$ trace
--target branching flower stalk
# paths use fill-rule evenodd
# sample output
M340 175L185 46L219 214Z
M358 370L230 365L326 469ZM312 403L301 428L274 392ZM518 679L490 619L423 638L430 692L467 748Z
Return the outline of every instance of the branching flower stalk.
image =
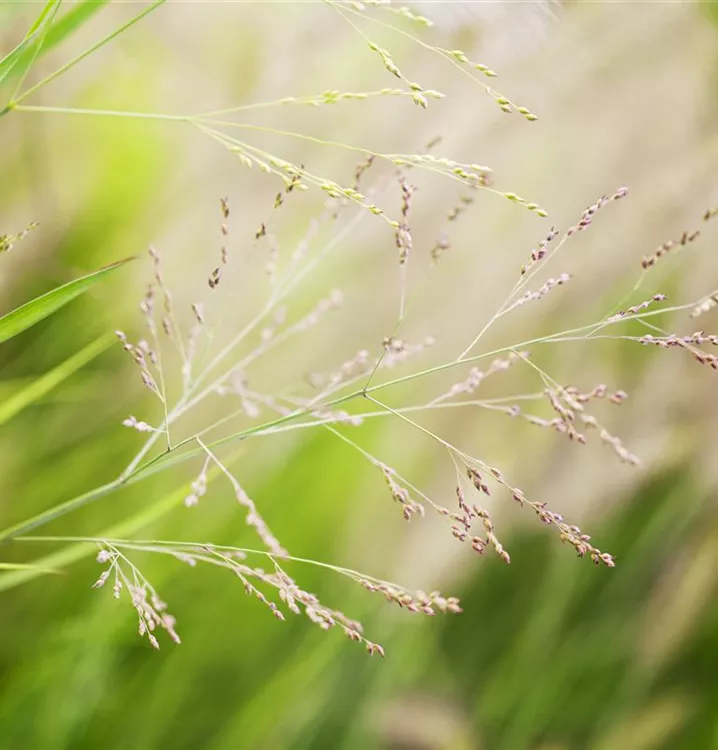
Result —
M429 154L378 154L366 149L294 132L259 125L215 119L220 115L289 104L301 104L312 106L383 96L411 96L414 102L425 108L429 99L442 99L444 94L406 79L393 62L390 53L371 42L351 19L349 14L362 16L385 27L394 28L365 13L366 8L360 4L349 5L329 0L323 0L355 29L369 44L372 51L379 54L389 72L408 84L409 91L388 88L367 92L347 92L329 91L304 97L284 97L273 101L230 107L198 114L177 115L160 113L89 109L22 104L29 96L72 68L163 4L165 0L157 0L131 20L22 93L18 93L22 83L22 78L15 93L0 114L27 112L122 117L192 124L238 155L241 162L248 167L256 166L268 173L277 175L287 184L301 174L303 190L311 183L331 196L348 198L376 214L384 217L384 211L376 205L364 202L364 197L357 190L309 173L301 167L226 134L220 128L236 128L274 134L373 155L397 165L414 165L443 174L473 187L481 187L522 205L541 216L547 213L536 204L526 201L515 193L499 191L489 187L490 168L475 164L461 164L448 159L434 157ZM529 120L536 119L535 115L494 91L462 66L467 63L487 77L496 75L485 65L470 62L462 52L445 50L425 43L406 32L396 29L416 44L450 61L464 73L479 81L504 111L517 111ZM391 9L428 27L428 20L406 9ZM398 228L397 220L387 219L394 228ZM45 26L44 33L50 28L51 22Z
M274 175L282 181L269 217L260 222L249 247L269 243L266 297L245 325L217 347L221 320L212 320L204 297L195 297L190 310L178 310L163 277L159 251L151 247L152 281L139 305L148 338L116 333L144 385L161 404L162 420L127 416L122 425L145 435L144 444L116 479L0 532L0 542L17 539L40 542L91 542L100 546L98 562L107 566L94 586L111 581L117 598L126 592L137 614L140 635L159 647L155 633L162 629L179 644L173 617L128 553L149 553L170 556L190 566L206 564L232 571L249 594L282 620L285 611L304 615L323 630L336 629L383 657L383 647L365 638L361 625L304 590L283 568L288 563L312 564L340 574L414 613L460 612L458 599L412 591L349 569L292 556L270 530L254 500L220 454L224 445L299 429L322 429L365 457L407 521L420 519L429 508L446 522L451 536L478 554L489 552L508 564L510 557L482 500L497 490L530 509L579 555L609 568L615 566L614 556L595 547L589 535L506 480L502 471L408 415L475 407L495 411L548 429L578 444L588 443L591 431L625 463L636 466L639 460L588 409L598 399L621 405L627 394L603 385L561 385L530 358L537 346L604 340L630 341L649 347L684 350L696 361L718 371L718 357L708 349L718 345L718 337L698 330L690 334L666 331L652 322L655 316L683 313L685 317L709 313L718 302L715 290L685 304L662 306L667 297L657 291L637 301L633 296L661 258L698 240L698 230L690 230L643 258L641 275L629 296L600 320L480 352L481 339L498 320L520 308L560 292L573 278L563 273L532 284L571 238L591 227L598 211L627 195L626 187L597 199L563 235L553 226L517 270L517 280L502 303L458 357L376 382L384 373L420 359L434 345L432 337L407 342L401 330L409 311L407 265L423 262L411 232L413 188L405 174L416 167L456 180L473 192L450 210L447 221L454 222L484 189L499 195L543 218L547 212L518 195L493 188L490 168L423 153L385 153L277 128L216 118L264 107L292 105L321 106L382 96L409 98L422 109L444 95L409 79L389 51L368 38L355 19L394 29L368 12L383 8L383 3L323 1L365 40L371 52L402 87L355 93L330 92L187 115L89 110L22 104L30 95L81 61L162 4L161 0L26 91L15 95L0 114L40 112L147 119L191 125L235 154L242 164ZM253 368L282 345L323 322L344 301L340 291L328 289L308 313L287 313L293 291L354 233L360 221L376 215L390 224L399 279L397 321L388 336L381 332L323 375L312 373L283 393L268 393L253 383ZM185 496L186 513L201 511L212 470L227 478L247 523L264 547L260 550L191 542L139 541L93 537L28 537L27 533L154 474L194 460L198 469ZM394 419L426 436L450 456L457 479L449 492L451 503L436 501L355 439L366 419ZM258 132L361 153L351 187L344 186L235 136L236 131ZM288 258L269 228L293 192L316 187L326 195L323 212ZM394 31L443 59L480 84L504 113L516 112L531 122L537 115L494 90L482 79L496 76L487 65L472 62L464 52L434 46L399 28ZM452 370L458 381L419 404L389 406L383 392ZM542 391L491 399L479 398L484 380L520 366L538 380ZM220 200L222 245L207 271L203 292L217 298L223 294L225 269L235 261L228 249L230 202ZM178 422L189 413L198 414L213 396L237 400L238 408L204 424L191 434L179 434ZM379 195L397 184L402 201L398 218L389 218L379 204ZM352 206L356 212L321 248L315 248L319 225L337 223ZM182 367L176 396L163 352L166 346L175 350ZM392 172L365 189L366 171L383 165ZM436 263L449 242L440 240L423 261ZM429 20L401 7L397 13L425 27ZM551 418L523 411L528 402L541 406ZM638 325L642 333L617 333L615 326ZM21 234L0 239L0 250L7 250ZM219 427L233 426L233 433L212 439ZM718 211L708 208L701 219L707 223ZM259 557L266 562L268 570L248 562ZM164 437L167 448L154 450ZM180 323L190 316L189 331Z
M460 365L506 353L514 357L527 346L543 343L553 343L584 340L587 333L593 329L595 324L572 329L517 345L508 346L496 351L468 357L460 362L450 362L396 378L387 382L353 391L345 395L335 396L346 384L341 378L330 380L331 385L320 393L325 397L318 404L316 397L268 422L241 431L230 439L245 439L254 435L266 435L290 427L289 423L301 416L309 417L310 421L301 426L311 427L323 424L336 435L338 430L327 425L331 422L343 421L333 414L328 418L312 419L318 413L330 413L334 407L364 397L380 408L376 415L391 415L398 417L424 432L450 451L454 457L463 462L468 470L488 476L494 481L506 487L520 504L526 504L533 509L542 521L557 528L563 541L570 543L581 554L587 554L595 561L610 565L614 562L610 556L593 548L588 538L573 526L567 525L560 516L546 509L545 505L529 500L518 490L507 483L499 472L478 459L465 453L417 423L407 418L403 410L389 407L372 394L388 387ZM492 523L481 508L472 510L469 519L464 514L460 522L449 509L438 505L369 453L370 461L381 467L395 497L401 498L405 507L415 508L419 507L409 503L401 487L409 489L451 520L458 524L452 532L460 541L471 538L471 547L480 552L490 547L507 560L507 555L495 536ZM166 459L191 440L197 441L202 451L214 461L214 446L194 437L175 444L173 449L159 455L143 466L139 466L136 458L133 467L117 482L99 489L84 499L94 500L126 483L139 480L146 469L164 461L166 469L173 463ZM597 391L584 395L578 392L560 388L544 373L540 373L548 389L549 399L559 414L561 424L567 425L569 408L575 408L584 401L598 396ZM646 320L654 315L667 312L648 309L639 304L631 318L637 320ZM466 528L466 523L477 519L486 532L486 536L470 535ZM46 516L35 519L20 529L10 530L13 536L20 532L52 520ZM715 342L711 337L695 336L686 345L695 346ZM434 403L418 406L416 410L452 406L456 405L440 403L446 394ZM612 336L604 335L593 338L620 338L646 343L646 338L637 336ZM673 311L692 310L695 302L667 309ZM620 454L621 444L612 443L613 437L607 434L601 438L612 445ZM623 317L615 316L605 326L616 325L623 323ZM202 482L198 481L193 487L195 496L202 493ZM148 443L154 442L162 431L158 430L151 433ZM476 380L482 380L477 375L473 375L474 380L468 390L470 394ZM481 479L479 488L483 493L488 485ZM463 391L459 389L451 390L451 396L460 395ZM357 443L342 436L344 441L358 447ZM149 450L147 443L140 453L145 456ZM555 394L562 400L568 402L569 406L562 406ZM470 473L473 482L478 481L478 474ZM176 408L169 414L178 414L181 410ZM513 417L516 411L512 408L509 412ZM147 361L140 358L140 366ZM273 554L278 556L279 550L275 549ZM503 369L494 363L493 368ZM616 396L614 400L621 401L621 397ZM528 398L536 398L529 393ZM401 485L393 483L401 480ZM227 442L224 438L219 444ZM476 404L481 405L480 399Z
M349 618L341 612L327 607L314 595L301 589L278 562L277 556L268 551L209 543L156 540L132 540L85 537L28 537L18 539L27 542L90 543L98 546L97 562L108 565L94 584L93 588L101 588L109 581L113 581L113 594L118 600L126 590L138 615L140 636L146 635L153 648L159 649L160 645L155 635L158 628L164 629L175 643L181 643L175 629L176 620L166 612L166 606L148 580L126 554L132 552L169 556L191 567L205 564L229 570L239 578L247 594L257 599L267 607L277 619L284 620L283 607L293 614L304 614L324 631L337 627L351 640L363 643L370 655L385 656L384 647L365 638L361 623ZM415 591L351 569L314 560L282 555L282 562L318 567L347 578L370 592L376 592L408 612L429 615L440 613L461 613L461 607L458 598L444 596L438 591L429 592ZM274 572L249 564L248 559L258 557L266 559ZM280 605L269 599L259 587L272 590L278 594Z
M424 91L421 85L410 81L399 71L389 53L372 42L357 25L351 20L350 15L365 18L374 24L392 31L408 39L413 43L445 59L462 73L480 85L504 113L517 112L530 122L539 118L527 108L516 104L481 80L473 71L477 71L487 78L493 78L497 76L496 72L484 64L471 61L463 51L446 49L428 43L408 32L362 12L362 4L342 3L335 0L322 0L328 5L332 6L364 39L372 50L378 55L387 71L404 82L420 96ZM415 98L415 102L420 106L425 107L425 102Z
M0 235L0 254L8 252L12 250L15 244L23 240L31 231L39 226L38 222L33 222L20 232Z

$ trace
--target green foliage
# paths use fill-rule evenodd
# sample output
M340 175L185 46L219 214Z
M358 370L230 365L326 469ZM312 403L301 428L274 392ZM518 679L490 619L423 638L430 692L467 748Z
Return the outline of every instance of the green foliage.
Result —
M128 258L111 264L103 268L74 280L24 304L8 313L0 317L0 343L4 342L29 328L57 311L79 296L83 294L116 270L122 267L132 259Z
M106 350L114 340L112 336L104 335L71 356L51 371L37 378L0 404L0 425L5 423L25 408L38 401L72 375L79 369Z
M27 71L39 52L47 35L49 29L59 8L61 0L48 0L37 18L19 44L0 60L0 85L12 74L23 76Z

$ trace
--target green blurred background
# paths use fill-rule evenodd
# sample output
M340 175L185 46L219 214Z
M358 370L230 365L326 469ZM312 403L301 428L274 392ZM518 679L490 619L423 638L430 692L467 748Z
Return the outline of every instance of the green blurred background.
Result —
M645 462L641 470L623 466L597 442L584 447L491 412L450 410L422 421L501 469L529 495L576 521L619 560L613 571L577 559L548 528L504 497L492 497L489 507L513 564L473 556L432 519L404 524L377 471L328 432L305 430L249 441L224 453L278 536L295 556L331 562L424 590L436 587L462 598L464 614L425 618L403 612L320 568L290 568L302 585L364 624L367 635L387 649L380 661L338 633L324 634L302 617L279 623L225 571L194 568L146 555L136 560L177 616L182 646L163 641L159 654L136 635L136 618L127 602L90 588L100 567L88 556L57 574L3 587L0 623L0 749L161 748L350 748L520 750L718 748L718 521L715 506L718 409L715 374L676 351L651 351L619 340L536 348L536 360L558 380L589 390L600 381L629 392L629 401L600 415ZM715 4L630 3L500 4L434 2L416 6L438 22L426 37L450 49L460 47L500 72L496 88L541 116L535 124L501 114L482 89L399 34L381 26L363 25L413 79L450 95L424 112L405 100L381 99L314 109L287 107L248 113L246 121L384 151L416 151L441 134L441 154L494 167L497 186L535 200L552 214L545 220L485 192L451 231L452 247L434 270L427 256L462 190L447 180L414 169L412 306L404 332L410 342L432 335L439 341L421 365L440 363L462 350L512 286L520 265L551 223L566 229L594 199L627 184L631 198L606 208L551 269L577 274L572 284L503 321L484 341L485 349L598 320L632 287L643 255L698 224L704 208L718 203L718 31ZM0 119L0 233L16 232L34 220L42 225L0 261L3 311L98 266L157 245L179 308L199 294L220 247L218 198L230 197L230 249L246 258L224 281L230 292L207 310L228 332L256 313L267 249L251 246L257 226L270 215L278 181L244 169L231 154L187 124L15 111ZM394 85L357 33L322 3L169 3L34 96L27 104L181 114L324 91L364 91ZM140 446L140 437L120 425L128 413L157 424L161 416L117 345L0 427L0 517L3 528L116 477ZM376 351L397 317L398 283L393 237L384 222L362 215L331 258L288 300L288 314L301 315L333 286L345 292L345 308L259 365L249 377L281 393L310 371L333 369L363 347ZM131 518L136 537L251 545L229 487L215 481L197 508L181 503L200 466L189 466L156 476L43 528L40 534L95 535ZM142 335L138 302L152 271L144 259L0 349L0 400L10 396L109 329ZM452 463L431 441L397 421L381 419L360 428L351 436L442 502L450 504L454 484ZM656 268L651 283L677 305L718 287L715 226L700 241ZM328 177L350 184L359 154L317 144L256 133L251 140ZM138 11L131 3L108 3L34 67L27 82L38 81ZM323 208L314 191L291 197L271 221L283 259ZM0 4L0 52L21 40L38 9L32 3ZM428 401L457 379L451 374L385 392L393 406ZM541 389L529 368L486 383L488 397ZM2 548L2 560L30 561L50 552L47 545L16 542ZM698 326L684 315L659 322L681 333L717 326L712 313ZM205 425L227 407L217 396L182 429ZM349 208L335 226L319 229L318 248L355 216ZM400 193L392 182L380 198L396 214ZM408 30L403 19L377 16Z

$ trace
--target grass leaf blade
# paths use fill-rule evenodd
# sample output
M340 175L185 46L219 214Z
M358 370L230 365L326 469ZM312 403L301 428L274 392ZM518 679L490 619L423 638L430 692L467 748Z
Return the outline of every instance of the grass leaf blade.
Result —
M0 426L6 422L29 405L37 401L60 384L83 366L107 349L115 339L111 334L104 334L70 357L52 370L34 380L28 385L0 404Z
M28 36L33 34L40 29L47 19L51 17L54 12L58 9L62 0L47 0L44 7L28 32Z
M4 342L44 319L58 310L102 280L112 272L123 266L134 258L128 258L117 262L74 280L26 303L0 318L0 343Z
M0 61L0 84L13 72L24 75L39 53L42 43L59 8L61 0L47 0L44 7L24 38L13 50Z
M56 21L48 31L43 47L42 53L45 53L60 43L80 27L107 4L110 0L83 0L82 2L74 3L72 7L64 13L60 19Z
M12 50L0 61L0 85L8 77L24 54L28 49L35 38L35 34L27 36Z
M57 574L61 572L55 568L50 568L30 563L29 564L17 563L0 562L0 570L4 570L19 571L28 573L40 575L41 574Z

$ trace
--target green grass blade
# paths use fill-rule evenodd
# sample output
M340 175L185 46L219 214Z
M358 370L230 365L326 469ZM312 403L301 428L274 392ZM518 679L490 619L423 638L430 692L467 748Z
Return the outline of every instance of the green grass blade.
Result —
M0 85L8 77L22 57L30 48L38 33L27 36L12 50L0 61Z
M83 25L109 2L109 0L83 0L83 1L72 5L71 9L64 13L60 19L56 21L48 31L42 50L43 54L62 42L66 38Z
M36 20L31 27L28 33L30 35L39 30L46 20L50 18L53 13L58 9L62 0L47 0L46 4Z
M92 287L114 271L123 266L134 258L127 258L72 281L45 294L19 307L0 318L0 343L4 342L49 316Z
M38 54L45 36L60 5L61 0L47 0L43 9L29 30L25 37L0 63L0 84L13 72L24 75Z
M19 103L40 88L46 85L104 46L165 3L168 0L155 0L150 5L128 21L94 44L31 87L16 98L13 104ZM6 109L0 113L11 110L13 106L9 105Z
M34 574L57 574L61 572L54 568L45 567L30 563L31 564L16 563L0 562L0 570L10 570L15 571L30 572Z
M108 0L85 0L75 4L60 18L47 25L44 30L44 39L33 49L24 49L20 57L19 70L24 70L31 65L34 59L38 59L61 43L75 31L84 25L87 21L107 4Z
M108 348L115 340L113 335L105 334L86 346L49 372L35 379L28 385L0 404L0 426L6 422L29 405L37 401L60 384L78 370Z

